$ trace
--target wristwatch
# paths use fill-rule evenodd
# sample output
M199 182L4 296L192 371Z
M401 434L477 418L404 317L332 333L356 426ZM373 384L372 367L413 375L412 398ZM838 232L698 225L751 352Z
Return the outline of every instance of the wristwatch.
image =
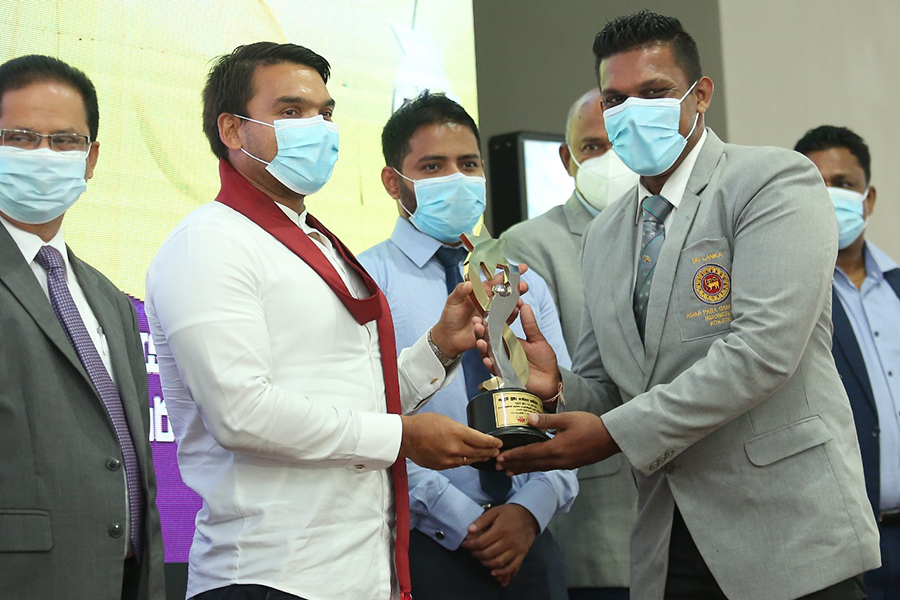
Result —
M430 328L427 333L427 341L431 349L436 357L445 368L449 367L459 357L450 357L443 352L433 341L432 336L432 331Z

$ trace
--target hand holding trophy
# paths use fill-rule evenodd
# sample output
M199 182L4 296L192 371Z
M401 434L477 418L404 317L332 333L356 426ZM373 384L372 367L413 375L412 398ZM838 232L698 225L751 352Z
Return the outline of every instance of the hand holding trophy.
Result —
M468 424L472 428L500 439L505 450L549 439L545 433L527 423L529 413L544 413L542 400L525 389L529 372L528 362L523 349L507 322L517 307L519 299L520 268L515 264L510 264L504 255L505 240L493 239L483 226L480 235L466 234L459 236L470 253L465 264L464 279L473 283L471 298L476 309L485 320L487 332L486 339L489 345L489 353L500 374L479 385L483 391L470 400L467 407ZM482 283L482 274L490 281L500 270L504 279L492 287L493 295L489 297ZM480 470L495 470L495 459L471 465Z

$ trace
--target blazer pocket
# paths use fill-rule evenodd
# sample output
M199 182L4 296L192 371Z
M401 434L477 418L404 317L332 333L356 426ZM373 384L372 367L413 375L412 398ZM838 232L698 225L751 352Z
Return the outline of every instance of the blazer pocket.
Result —
M16 509L0 509L0 552L42 552L51 550L52 546L51 523L51 516L50 511L42 510Z
M597 477L616 475L622 468L623 458L621 454L616 454L602 461L578 468L577 477L580 481Z
M819 416L810 417L751 438L744 443L746 453L752 464L762 467L766 466L809 449L823 444L831 440L833 436Z
M703 239L688 246L681 251L675 282L678 312L677 317L682 341L690 341L731 332L732 311L731 280L732 252L728 241L725 237L714 239Z

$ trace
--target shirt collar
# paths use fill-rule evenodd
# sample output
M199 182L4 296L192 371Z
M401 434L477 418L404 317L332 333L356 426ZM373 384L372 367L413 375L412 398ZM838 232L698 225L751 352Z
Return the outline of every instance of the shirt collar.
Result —
M679 207L692 171L708 136L708 131L704 128L701 138L677 169L672 173L664 185L660 193L675 209ZM641 217L641 203L644 198L652 195L640 181L639 184L639 201L637 205L637 219Z
M398 217L390 239L417 267L422 268L444 244L438 240L420 231L406 219Z
M866 278L876 282L881 281L884 277L884 272L899 268L897 263L873 244L867 240L864 244L863 248L866 271ZM836 265L835 268L835 276L839 277L852 285L848 276Z
M290 220L294 223L308 236L312 233L318 234L315 236L311 236L312 241L318 245L322 245L329 249L334 249L328 237L323 234L318 230L310 226L307 222L308 209L304 206L304 209L300 214L290 208L280 203L274 202Z
M62 256L66 271L66 273L70 272L70 266L68 254L63 233L61 228L51 240L45 243L38 235L28 232L17 227L1 216L0 220L18 247L24 258L27 264L31 265L34 261L37 254L43 246L47 245L52 247L59 251Z
M593 218L599 215L601 211L597 209L588 203L580 193L578 190L574 190L574 194L591 216Z
M865 241L866 264L868 273L879 278L883 278L883 273L898 268L898 264L882 251L869 241Z

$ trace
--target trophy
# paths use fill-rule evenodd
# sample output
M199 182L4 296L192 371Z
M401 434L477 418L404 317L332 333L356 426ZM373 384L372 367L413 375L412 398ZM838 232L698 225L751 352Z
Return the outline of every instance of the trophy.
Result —
M482 227L480 235L464 234L460 237L469 254L465 266L464 279L473 283L471 299L477 311L485 318L489 353L500 374L484 382L479 386L483 391L470 400L467 406L468 426L502 440L504 450L550 439L543 431L527 424L527 416L532 413L543 413L543 403L540 398L526 390L529 369L526 355L517 338L506 323L518 304L520 273L518 265L509 263L503 252L506 241L492 238L486 228ZM493 296L489 297L482 284L481 274L489 281L502 271L503 281L492 287ZM480 470L494 470L495 459L470 465Z

